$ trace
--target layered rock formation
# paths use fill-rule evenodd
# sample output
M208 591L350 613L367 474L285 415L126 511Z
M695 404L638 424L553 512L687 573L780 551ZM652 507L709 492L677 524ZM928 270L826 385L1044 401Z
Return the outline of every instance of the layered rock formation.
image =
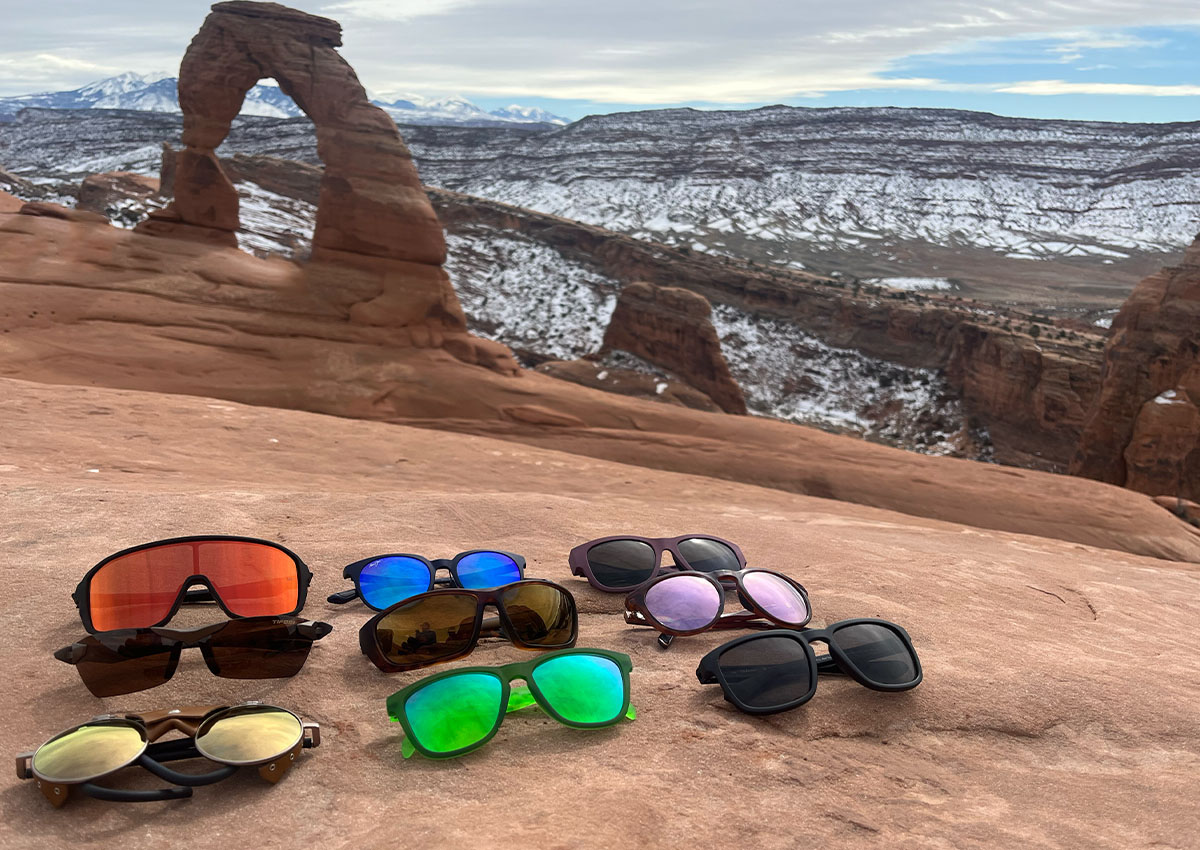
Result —
M1200 498L1200 238L1196 239L1179 266L1164 269L1140 282L1115 319L1107 345L1100 391L1088 418L1070 471L1155 495L1175 495L1193 499Z
M643 282L635 282L622 289L604 337L603 348L627 351L671 372L707 395L725 412L739 414L747 413L745 399L721 352L721 344L711 321L711 306L703 296L683 288L659 286Z
M215 154L238 113L247 91L260 79L272 76L316 126L318 151L324 164L311 257L320 264L355 267L373 278L378 291L369 305L340 300L358 322L399 326L427 323L447 332L463 332L466 321L442 267L446 246L438 218L425 196L410 155L390 117L369 101L353 70L334 49L341 44L340 26L333 20L309 15L274 3L218 2L189 46L180 68L179 95L184 116L183 143L171 176L175 199L165 211L153 214L144 227L148 233L189 238L233 246L238 225L238 197ZM326 296L339 301L337 288L325 287ZM314 283L319 286L326 275L314 271Z
M351 323L406 330L398 339L445 349L466 362L516 374L516 367L504 346L470 336L457 298L444 270L445 242L438 219L424 193L411 158L391 118L369 102L351 67L334 50L342 43L338 23L271 3L228 2L216 4L190 45L181 65L179 91L184 120L182 152L164 144L161 191L175 196L166 209L154 212L137 228L148 235L180 238L234 248L238 226L238 196L214 152L228 133L247 92L260 78L271 77L313 120L325 169L320 175L311 263L300 274L304 287L342 313ZM113 176L96 178L111 185Z
M599 392L530 371L517 380L504 373L509 353L497 345L489 370L471 366L487 353L471 336L442 333L428 323L397 327L348 321L346 313L313 286L312 265L252 257L236 249L145 235L108 226L44 216L0 214L0 301L4 304L0 375L50 383L100 385L193 395L476 433L572 453L899 510L914 515L1183 560L1200 561L1200 532L1139 494L1084 479L921 455L773 420L708 413ZM361 299L372 284L355 271L325 282ZM587 462L560 456L572 468Z
M89 176L83 180L76 198L76 207L105 215L111 218L114 208L131 201L143 201L160 193L160 181L154 177L128 172L109 172Z

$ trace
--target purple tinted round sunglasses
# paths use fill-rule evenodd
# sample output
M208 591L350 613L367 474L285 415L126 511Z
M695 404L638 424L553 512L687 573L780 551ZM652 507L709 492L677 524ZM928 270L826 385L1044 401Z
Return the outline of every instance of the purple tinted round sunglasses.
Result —
M624 535L599 538L577 546L570 552L569 563L573 575L585 577L592 586L602 591L627 593L645 586L659 574L681 570L692 570L706 573L736 571L746 567L745 556L736 544L718 537L700 534L690 534L676 537L658 538ZM671 553L676 565L673 570L662 565L663 551Z
M659 644L667 648L676 636L692 635L714 628L802 628L810 621L812 613L806 590L800 583L778 572L762 568L708 573L689 571L669 573L655 578L645 586L629 594L626 600L625 620L628 624L649 626L660 632ZM745 611L724 613L726 591L735 591Z

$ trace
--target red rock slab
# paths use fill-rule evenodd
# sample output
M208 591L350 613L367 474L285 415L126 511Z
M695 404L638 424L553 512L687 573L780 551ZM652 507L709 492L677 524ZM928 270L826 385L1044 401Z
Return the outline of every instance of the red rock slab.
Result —
M497 846L606 848L621 846L861 847L1079 848L1188 847L1200 827L1195 799L1200 655L1191 650L1199 613L1194 574L1171 563L1059 541L988 531L709 478L643 469L496 440L176 395L0 381L1 587L7 598L0 655L7 686L0 690L0 750L13 755L94 714L256 698L293 708L322 725L322 741L275 787L249 772L171 803L113 804L80 796L55 812L30 783L7 779L0 843L6 848L321 847L329 846L461 848L481 839ZM323 597L342 588L341 565L360 556L399 548L439 556L477 545L502 545L529 558L529 574L558 580L578 595L581 643L630 653L637 720L599 733L566 729L532 709L509 715L494 740L475 754L449 763L400 758L399 727L386 719L385 698L423 673L382 675L360 655L356 631L369 614L361 605L330 606ZM693 675L699 657L737 632L688 637L661 651L650 632L623 624L621 596L601 594L567 572L566 553L576 543L604 533L673 534L704 530L738 541L753 563L783 570L808 585L819 625L854 616L881 616L905 625L921 655L926 682L906 695L886 695L828 677L805 708L767 718L741 716ZM185 657L171 683L136 695L98 700L50 653L83 634L69 593L88 566L112 551L157 537L213 530L279 539L307 560L315 576L305 614L335 625L298 676L280 681L214 678L196 657ZM496 640L451 666L505 663L535 657ZM125 787L161 787L161 781L133 771ZM178 621L195 626L213 615L190 609Z
M6 307L0 332L0 375L54 383L102 385L223 398L248 403L481 434L649 468L678 471L862 504L968 525L1050 537L1160 557L1200 562L1200 531L1166 512L1140 494L1082 479L957 460L918 455L772 420L701 412L595 391L531 372L517 372L501 346L457 332L433 310L419 326L387 325L383 280L349 269L301 267L287 261L257 259L239 251L50 219L16 215L0 225L0 298Z

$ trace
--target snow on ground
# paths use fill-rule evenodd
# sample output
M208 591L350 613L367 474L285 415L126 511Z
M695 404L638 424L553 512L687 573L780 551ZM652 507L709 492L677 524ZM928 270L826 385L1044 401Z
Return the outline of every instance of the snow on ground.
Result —
M560 359L574 359L598 349L615 305L619 283L567 258L551 248L507 231L501 233L480 227L467 236L449 233L447 269L474 331L518 349Z
M965 414L943 378L933 371L909 368L864 356L856 351L832 347L785 320L749 314L729 305L715 305L713 319L730 369L742 388L752 412L822 428L846 431L892 443L898 442L929 454L950 454L958 448L953 438L963 429Z
M955 287L949 279L937 277L884 277L886 278L864 279L863 283L885 286L891 288L911 291L928 290L948 290Z

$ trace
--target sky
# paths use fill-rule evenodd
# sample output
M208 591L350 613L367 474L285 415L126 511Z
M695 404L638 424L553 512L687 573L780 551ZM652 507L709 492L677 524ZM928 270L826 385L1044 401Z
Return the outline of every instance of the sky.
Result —
M584 0L293 0L297 8L338 19L344 27L342 52L372 95L383 97L463 95L488 110L515 103L540 107L570 120L596 113L675 106L745 108L777 103L806 106L915 106L972 109L1013 116L1155 122L1200 120L1200 7L1199 3L1050 0L1031 2L972 0ZM69 89L125 71L173 71L210 5L192 0L51 0L47 3L0 0L5 25L0 31L0 96Z

